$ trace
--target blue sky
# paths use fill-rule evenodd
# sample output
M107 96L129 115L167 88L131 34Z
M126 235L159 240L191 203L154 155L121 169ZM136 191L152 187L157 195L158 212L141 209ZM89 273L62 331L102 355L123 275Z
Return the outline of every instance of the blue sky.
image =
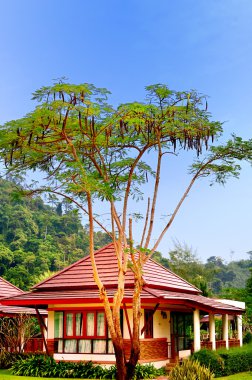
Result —
M209 109L216 120L225 121L225 139L233 132L245 138L252 138L251 112L252 100L252 0L129 0L125 1L71 0L0 0L0 123L20 117L32 109L31 93L40 86L50 84L54 78L65 76L74 83L89 82L101 87L107 87L112 93L113 104L144 98L144 87L149 84L164 83L177 90L188 90L192 88L209 95ZM229 261L248 257L246 252L252 250L251 231L252 199L252 168L245 164L240 180L230 180L225 187L216 186L210 188L207 180L198 183L187 200L160 248L164 256L172 246L174 238L193 247L202 261L213 255L220 256ZM179 177L176 168L170 171L169 162L164 171L163 189L160 195L159 211L172 211L172 204L188 180L185 174ZM177 168L184 168L188 163L186 158ZM157 218L156 225L158 230L163 222Z

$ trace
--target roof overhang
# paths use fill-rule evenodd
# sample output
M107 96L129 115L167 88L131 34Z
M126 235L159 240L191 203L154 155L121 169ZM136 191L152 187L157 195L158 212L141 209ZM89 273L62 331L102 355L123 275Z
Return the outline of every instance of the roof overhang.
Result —
M220 302L216 300L199 295L160 290L144 287L141 293L141 302L146 305L147 304L159 303L160 305L173 308L177 307L190 310L197 309L208 313L229 314L241 314L246 310L234 305ZM24 294L2 300L2 303L7 306L11 306L35 308L47 309L51 305L58 305L62 304L66 305L77 304L101 303L98 289L82 289L84 290L58 291L38 291L28 292ZM133 293L133 288L125 289L123 303L132 303ZM107 294L110 302L112 303L116 288L112 289L107 289Z

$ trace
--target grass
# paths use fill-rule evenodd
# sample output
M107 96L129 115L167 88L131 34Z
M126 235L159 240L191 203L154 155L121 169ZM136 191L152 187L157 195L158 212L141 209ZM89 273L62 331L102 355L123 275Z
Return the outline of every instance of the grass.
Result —
M32 377L20 376L16 376L11 374L11 370L1 369L0 370L0 380L36 380L40 379L47 380L52 380L52 378L44 378ZM240 373L226 377L217 378L216 380L252 380L252 372L243 372L245 373ZM63 380L61 379L54 379L57 380ZM85 380L83 379L79 379L80 380ZM79 380L77 379L75 379L75 380Z
M16 376L11 374L11 370L4 369L0 369L0 380L36 380L40 379L47 380L52 380L52 378L47 378L43 377L43 378L23 376ZM62 380L62 378L60 379L56 379L55 377L55 380ZM81 380L85 380L83 379L78 379ZM77 379L76 379L74 380L79 380Z
M232 375L226 377L216 378L216 380L252 380L252 372L243 372L245 373L240 373Z

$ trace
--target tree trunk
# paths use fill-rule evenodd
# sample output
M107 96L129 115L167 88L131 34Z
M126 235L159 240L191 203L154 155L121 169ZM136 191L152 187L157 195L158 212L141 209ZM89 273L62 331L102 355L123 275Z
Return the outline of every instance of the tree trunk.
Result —
M132 345L130 358L126 365L127 367L127 369L126 380L130 380L133 378L135 370L135 368L138 362L140 354L140 348L139 339L138 341L132 342Z
M115 342L113 342L114 346L116 361L117 372L116 377L117 380L130 380L133 378L136 365L138 361L140 353L140 348L139 341L135 342L132 342L131 352L129 361L127 362L126 360L125 353L123 345L123 339L119 339Z
M116 375L116 379L119 380L126 380L127 369L126 366L126 360L123 345L123 340L121 339L117 339L117 340L113 342L115 352L116 362L117 371Z

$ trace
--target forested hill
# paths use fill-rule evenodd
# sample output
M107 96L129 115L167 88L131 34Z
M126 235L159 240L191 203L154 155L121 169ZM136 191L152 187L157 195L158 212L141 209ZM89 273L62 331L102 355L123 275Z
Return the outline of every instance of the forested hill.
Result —
M56 203L51 206L44 203L42 199L38 197L33 199L29 198L16 199L12 196L14 184L4 180L0 180L0 275L21 289L26 290L36 283L84 256L88 253L88 229L82 226L78 213L71 208L69 204ZM98 232L95 235L95 248L97 249L110 242L110 238L105 234Z
M25 290L59 270L88 254L89 250L89 243L88 228L83 226L77 212L67 203L60 203L54 199L48 206L40 197L32 198L21 198L13 197L13 191L17 187L11 182L0 180L0 275L15 285ZM155 259L185 279L202 289L205 294L227 295L226 290L244 288L248 279L251 275L252 261L252 252L249 252L248 260L233 261L226 263L218 256L211 256L204 265L191 249L178 243L171 252L166 252L170 258L165 258L158 252L153 255ZM95 235L95 250L111 242L109 236L98 231Z

